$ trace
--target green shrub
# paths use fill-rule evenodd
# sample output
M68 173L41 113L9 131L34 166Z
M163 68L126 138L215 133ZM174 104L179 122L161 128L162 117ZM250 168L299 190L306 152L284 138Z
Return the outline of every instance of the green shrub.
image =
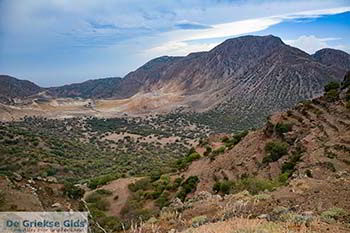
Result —
M253 178L246 178L238 180L232 183L232 191L233 193L237 193L246 190L250 193L254 195L258 194L258 193L266 190L271 191L280 186L282 184L277 181L256 178L252 177Z
M321 219L327 222L329 222L336 221L340 219L348 214L345 210L341 208L334 207L329 209L328 210L321 213Z
M220 147L212 151L213 156L214 155L218 155L222 153L224 153L225 149L225 146L220 146Z
M139 190L147 190L151 188L151 186L150 179L148 178L144 178L139 180L134 183L132 183L128 185L128 189L133 192L137 192Z
M303 155L299 152L295 152L289 159L288 161L283 163L282 168L282 173L289 172L289 173L293 173L295 169L295 167L300 160L302 156Z
M106 195L107 196L112 195L112 192L108 190L104 189L99 189L94 192L97 193L101 195Z
M150 175L150 181L153 182L158 180L158 178L159 180L161 176L161 172L159 170L157 171L152 171Z
M213 187L213 191L217 193L228 194L229 194L233 185L233 182L225 180L221 182L216 182Z
M225 136L222 138L221 137L221 142L225 143L229 142L229 137Z
M107 229L112 232L118 231L122 230L122 222L115 216L107 216L105 217L99 218L99 223L104 227L102 228Z
M284 185L287 184L288 178L291 176L292 172L283 172L285 173L281 173L278 178L278 181L282 184Z
M215 182L212 189L213 191L213 192L217 193L220 192L220 188L221 184L220 182Z
M199 153L195 152L193 153L188 155L184 158L180 159L176 161L176 165L178 169L182 169L186 168L189 164L196 160L200 159L201 157Z
M180 187L181 183L183 182L184 178L180 177L177 177L174 181L174 187L176 187L176 188Z
M335 90L340 88L340 84L337 82L331 82L327 84L327 86L326 84L324 88L325 92L332 91L330 90Z
M196 153L196 149L193 147L191 147L187 154L188 155L192 155L190 154Z
M109 207L109 205L108 201L107 201L103 199L99 199L101 200L97 200L95 203L95 207L100 210L103 211L107 211Z
M246 130L244 131L243 131L234 135L233 134L233 138L234 144L238 144L246 135L248 135L249 132Z
M191 163L193 161L200 159L200 157L201 157L199 153L195 152L189 155L185 158L186 162L187 163Z
M84 195L85 191L79 187L78 187L73 184L69 182L65 182L64 184L63 191L64 195L68 196L69 198L76 199L76 200L82 198Z
M293 124L289 122L280 122L276 124L275 129L276 133L280 135L283 135L283 133L286 133L292 130Z
M101 219L100 218L106 217L106 214L102 211L98 209L93 205L89 205L89 208L91 215L95 218Z
M193 218L192 219L191 221L192 227L196 227L195 228L207 223L209 220L207 216L203 215L201 216L197 216Z
M333 90L328 90L330 91L326 92L325 96L327 100L328 101L333 102L339 99L339 92L335 89L331 89Z
M225 141L225 146L230 149L234 146L238 144L248 133L248 131L243 131L239 133L233 135L232 138L229 139Z
M96 178L90 180L88 184L88 187L91 189L95 189L100 186L107 184L109 182L118 178L118 176L116 175L108 174L110 175L106 175L100 176Z
M162 193L158 199L156 199L155 204L157 206L161 209L164 207L169 205L169 199L170 193L165 191L165 192Z
M86 202L89 203L95 203L99 200L101 200L101 195L95 192L92 193L88 195L87 196L85 199Z
M190 176L183 182L181 186L181 190L178 192L176 196L183 201L184 201L187 195L187 194L191 193L195 191L198 183L199 183L199 178L196 176Z
M265 145L265 152L266 154L263 160L263 163L267 163L276 161L288 153L288 144L284 142L278 141L280 140L277 140L269 142Z

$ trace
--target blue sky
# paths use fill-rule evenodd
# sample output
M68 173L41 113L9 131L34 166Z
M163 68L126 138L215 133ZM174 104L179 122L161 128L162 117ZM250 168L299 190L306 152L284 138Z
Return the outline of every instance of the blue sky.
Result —
M330 47L350 52L350 0L310 0L306 1L296 0L265 1L261 0L69 0L0 0L0 74L8 74L23 79L29 79L42 86L53 86L82 81L89 79L116 76L123 76L154 57L165 55L186 55L191 52L208 50L229 38L250 34L257 35L273 34L279 36L286 43L304 50L310 54L321 48Z

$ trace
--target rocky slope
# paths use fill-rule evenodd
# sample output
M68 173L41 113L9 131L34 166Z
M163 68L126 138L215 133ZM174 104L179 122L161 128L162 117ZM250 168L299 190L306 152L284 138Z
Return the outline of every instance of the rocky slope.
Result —
M321 63L331 67L333 66L337 67L341 69L345 69L350 70L350 58L348 54L347 53L340 50L331 49L325 48L327 49L322 49L313 54L312 57Z
M133 218L143 219L133 226L127 232L157 233L182 232L192 233L207 232L219 233L234 232L269 232L273 233L288 232L314 232L349 232L350 204L350 73L348 73L341 86L333 84L328 86L324 96L302 103L290 110L272 115L264 127L247 133L233 134L216 134L200 141L197 147L177 163L178 172L141 178L134 181L128 178L120 179L112 182L88 193L85 197L91 211L96 211L94 205L96 197L106 201L107 209L102 210L107 216L95 215L94 219L103 223L106 218L115 218L114 225L103 224L106 230L121 229L120 222ZM186 161L185 165L181 161Z

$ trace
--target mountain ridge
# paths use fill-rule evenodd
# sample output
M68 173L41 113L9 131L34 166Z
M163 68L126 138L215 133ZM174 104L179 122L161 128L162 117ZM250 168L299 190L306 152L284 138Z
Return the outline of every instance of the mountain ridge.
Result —
M289 108L303 100L317 97L323 94L323 88L328 82L335 81L340 82L346 71L350 70L350 55L342 51L331 49L322 49L311 55L297 48L287 45L278 37L270 35L266 36L245 36L229 39L207 52L192 53L183 57L162 56L151 60L122 78L102 79L92 80L81 83L43 89L47 94L55 98L77 97L96 100L100 99L119 100L111 105L116 109L127 112L144 113L155 111L161 112L182 109L182 111L204 113L206 118L210 115L221 115L222 120L216 119L222 124L242 125L252 127L260 125L269 114ZM123 99L127 106L122 108L118 105ZM231 118L228 122L226 118Z

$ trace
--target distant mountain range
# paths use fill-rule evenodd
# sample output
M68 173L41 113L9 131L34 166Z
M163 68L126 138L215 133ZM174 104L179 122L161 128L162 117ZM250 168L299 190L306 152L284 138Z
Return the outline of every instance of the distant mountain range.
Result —
M328 49L322 49L311 56L299 49L284 44L280 38L270 35L268 36L244 36L228 40L207 52L192 53L184 57L171 57L165 56L154 59L122 78L111 78L92 80L81 83L49 88L42 88L28 81L23 81L7 76L0 76L0 94L2 102L10 103L12 98L21 98L31 96L43 92L54 98L76 97L98 99L122 99L131 97L137 94L154 93L169 93L183 97L184 101L180 104L186 109L202 112L214 111L235 118L235 123L248 122L254 125L260 122L266 115L292 106L302 100L312 98L322 94L324 85L331 81L341 81L346 71L350 70L350 55L340 50Z

